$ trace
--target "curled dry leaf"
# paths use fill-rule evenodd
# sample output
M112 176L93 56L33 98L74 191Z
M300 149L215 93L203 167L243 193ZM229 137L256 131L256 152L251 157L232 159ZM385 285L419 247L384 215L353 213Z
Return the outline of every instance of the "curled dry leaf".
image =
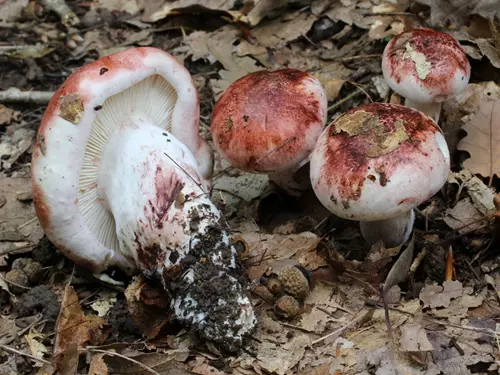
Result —
M107 365L104 361L104 359L105 353L96 353L98 354L93 354L90 365L88 375L107 375L109 374Z
M104 319L100 317L92 315L86 316L81 307L76 293L72 286L67 285L64 291L61 307L56 326L56 336L53 355L54 364L60 371L60 367L66 363L65 357L69 348L77 349L85 344L90 343L98 345L104 342L108 334L103 331ZM75 355L79 356L77 350Z
M232 9L235 3L235 0L205 0L201 2L198 0L169 0L165 1L152 1L146 2L145 11L141 21L148 22L156 22L168 16L190 8L195 7L199 10L213 10L226 11Z
M424 307L436 308L441 307L449 307L451 300L462 296L463 290L462 283L458 281L445 281L442 286L436 285L427 285L421 290L419 299L424 303Z
M148 339L152 339L156 337L163 326L168 323L168 310L169 302L165 295L159 290L148 285L141 274L130 283L125 292L125 296L127 300L127 306L133 322L139 329L143 331L145 335Z
M428 338L425 330L420 324L416 323L406 323L401 326L400 351L430 351L434 349Z
M11 123L13 121L20 121L23 115L19 112L0 104L0 125L7 125Z
M462 94L461 93L457 99L460 104L470 109L471 114L464 119L464 124L462 128L467 132L467 136L460 141L457 148L460 150L467 151L471 157L464 162L464 166L472 171L485 177L496 175L500 176L500 148L496 146L500 143L500 87L493 82L485 82L480 84L469 84Z

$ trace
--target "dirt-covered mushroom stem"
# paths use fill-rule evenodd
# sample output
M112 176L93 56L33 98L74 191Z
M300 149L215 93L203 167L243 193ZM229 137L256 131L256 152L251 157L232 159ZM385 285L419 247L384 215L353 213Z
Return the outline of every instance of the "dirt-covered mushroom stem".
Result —
M196 89L187 70L166 52L153 48L133 48L98 60L83 67L69 77L54 95L45 112L33 152L32 165L33 196L39 221L48 237L65 255L76 263L90 269L103 280L116 282L104 273L111 265L131 273L138 269L148 277L158 280L173 297L172 307L176 319L189 325L203 337L218 343L225 349L233 350L241 346L244 338L255 326L255 316L244 287L239 281L235 247L231 245L229 228L207 194L211 185L212 151L198 133L199 104ZM224 289L208 288L207 276L214 285L224 285Z
M426 28L407 30L393 38L387 45L384 51L382 61L382 68L385 80L393 90L406 98L405 105L420 110L438 122L439 120L442 102L452 96L456 95L466 87L469 81L471 70L470 64L464 51L460 45L451 35Z
M450 161L449 151L441 129L432 119L421 112L405 106L390 104L373 103L352 109L331 123L320 136L311 157L311 182L316 195L323 205L333 213L345 219L362 221L361 230L365 239L371 244L381 240L388 246L392 247L404 243L408 238L413 228L414 214L413 209L440 190L448 177Z

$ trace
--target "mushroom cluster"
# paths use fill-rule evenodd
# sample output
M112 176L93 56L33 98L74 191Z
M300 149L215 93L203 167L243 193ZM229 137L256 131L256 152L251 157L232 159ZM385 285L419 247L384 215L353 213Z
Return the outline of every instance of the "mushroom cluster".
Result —
M54 95L48 106L39 129L32 159L32 176L33 194L37 216L47 236L68 258L92 270L96 276L108 282L116 283L105 271L111 267L117 267L130 274L138 269L147 276L160 282L172 297L172 310L175 319L190 326L204 338L216 342L226 350L236 350L256 325L256 318L245 288L239 280L236 250L232 243L229 229L221 214L209 198L213 161L211 149L199 134L199 105L197 91L188 71L169 54L154 48L134 48L98 59L83 67L69 77Z

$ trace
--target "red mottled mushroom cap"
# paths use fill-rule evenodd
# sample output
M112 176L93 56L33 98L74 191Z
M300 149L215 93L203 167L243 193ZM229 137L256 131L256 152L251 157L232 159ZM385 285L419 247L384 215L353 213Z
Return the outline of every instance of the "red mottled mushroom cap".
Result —
M212 113L211 130L216 149L234 166L246 171L255 172L278 172L288 170L297 166L308 157L324 127L327 113L327 101L325 92L320 82L310 74L294 69L285 69L276 71L261 71L250 74L232 83L219 99Z
M338 216L348 219L365 221L386 219L397 216L412 209L436 193L446 181L449 171L449 151L441 130L433 120L417 110L402 105L373 103L355 108L346 113L330 124L320 136L311 157L310 168L312 186L318 198L326 208Z
M387 45L383 53L382 66L384 76L389 86L395 91L406 98L422 103L441 102L463 90L469 82L471 67L464 51L458 42L450 35L430 29L424 28L410 30L402 33L393 38Z

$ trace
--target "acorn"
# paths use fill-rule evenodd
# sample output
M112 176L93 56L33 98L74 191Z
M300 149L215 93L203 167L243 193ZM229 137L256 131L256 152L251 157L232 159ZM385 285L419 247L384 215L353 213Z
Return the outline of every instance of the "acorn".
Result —
M274 310L277 315L282 318L286 319L290 319L296 316L300 313L300 305L298 301L293 297L289 295L284 295L277 300L274 306Z
M29 283L28 277L25 272L19 269L13 269L5 274L5 279L8 283L9 289L12 293L17 294L21 294L27 291Z
M269 278L266 282L265 284L267 288L273 295L277 295L280 296L283 292L283 285L281 281L279 279L275 278Z
M26 274L29 280L30 284L34 285L38 283L42 278L44 274L43 266L38 262L34 261L32 261L25 266L23 270Z
M286 266L281 269L278 275L278 279L280 280L283 285L284 291L288 294L298 299L304 299L309 293L311 284L309 275L307 270L302 267L296 266Z

